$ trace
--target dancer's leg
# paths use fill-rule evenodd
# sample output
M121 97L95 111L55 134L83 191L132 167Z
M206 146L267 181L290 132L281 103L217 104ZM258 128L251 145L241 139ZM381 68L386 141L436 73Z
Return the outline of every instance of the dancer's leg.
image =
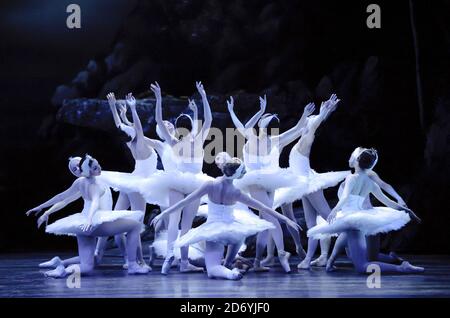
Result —
M142 195L138 193L130 193L128 195L130 202L131 210L138 211L142 211L144 214L145 217L146 207L146 202ZM140 236L139 234L138 246L137 255L137 259L140 264L144 266L147 266L144 259L143 254L143 250ZM144 219L140 220L143 224Z
M274 217L265 213L260 211L260 215L265 219L270 222L275 226L275 229L268 231L273 238L278 251L278 257L281 265L286 272L290 272L290 268L288 260L290 255L290 253L285 252L284 247L283 232L280 224L278 220ZM273 206L273 196L265 191L260 189L252 189L251 192L252 197L257 200L269 207ZM259 234L257 237L257 248L265 247L267 240L263 241L260 240L265 238ZM255 261L259 261L262 257L262 251L257 249L257 253ZM260 264L255 264L255 268Z
M99 237L97 240L95 252L95 264L99 265L102 259L103 259L104 251L105 251L108 237Z
M174 259L174 243L178 236L180 219L181 217L181 209L169 215L169 221L167 235L167 242L166 257L163 264L161 271L162 275L167 275L170 270L171 265ZM185 196L181 193L176 191L170 191L169 196L169 202L170 206L171 206L182 200Z
M192 228L192 224L194 219L196 215L200 204L200 200L197 200L184 207L181 218L181 230L180 234L181 236L185 234ZM180 248L181 259L180 266L180 272L196 272L203 271L203 268L195 266L189 263L189 246L184 246Z
M242 241L241 243L235 244L231 244L227 246L227 251L224 263L224 266L228 268L231 268L234 261L243 243Z
M114 236L115 242L121 252L122 256L124 259L124 268L128 268L128 257L126 249L126 238L124 234L119 234ZM128 210L130 207L130 201L127 194L120 193L115 205L114 210Z
M347 235L344 231L344 233L339 234L338 238L337 238L332 252L327 262L326 267L326 271L334 271L335 269L334 263L337 257L345 248L347 244Z
M366 242L366 238L361 232L357 231L347 231L347 244L349 249L352 256L352 261L358 273L366 274L368 266L373 264L378 266L381 273L419 273L424 271L424 269L420 267L411 266L408 262L404 262L400 265L395 265L382 262L369 262L367 258Z
M222 265L221 264L222 259L224 251L224 246L221 244L213 242L206 242L205 262L208 276L210 278L221 278L233 280L237 280L243 277L241 273L237 269L231 270Z
M296 231L290 227L287 227L294 241L295 242L297 255L302 259L306 256L306 254L301 244L300 235L298 231ZM295 222L297 222L293 210L293 205L291 204L281 205L281 210L284 215L290 219Z
M404 261L394 253L386 254L380 252L380 239L381 241L380 235L374 235L370 236L366 236L367 251L368 255L368 260L371 261L377 261L394 264L400 264Z
M309 199L309 195L303 197L302 200L304 212L307 228L309 229L315 226L316 224L317 213L311 203ZM308 239L308 244L307 253L305 258L298 266L299 269L310 269L310 264L313 257L317 248L318 240L310 237Z
M311 266L324 267L326 266L328 257L328 253L330 248L331 242L331 237L326 237L328 238L323 238L319 240L321 253L319 257L312 261L311 262Z

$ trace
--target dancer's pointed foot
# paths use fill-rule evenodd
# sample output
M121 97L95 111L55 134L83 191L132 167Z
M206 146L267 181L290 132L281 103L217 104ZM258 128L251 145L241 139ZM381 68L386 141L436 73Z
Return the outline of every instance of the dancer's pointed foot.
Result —
M289 252L279 252L278 255L278 257L280 264L285 272L287 273L291 272L291 269L289 263L289 259L291 255Z
M301 270L310 270L310 266L311 260L305 258L302 262L298 264L297 268Z
M275 257L272 255L267 255L266 258L265 258L261 261L261 265L267 267L271 267L275 265Z
M327 264L327 255L320 255L317 259L313 260L310 264L312 266L321 267L325 267Z
M168 275L169 271L170 271L171 265L175 258L173 255L171 255L166 257L162 266L161 273L161 274L166 275Z
M133 275L145 274L149 273L149 269L143 266L142 266L135 262L129 262L128 267L128 274Z
M64 266L65 265L60 264L53 270L48 271L44 273L45 277L60 278L66 277L67 273Z
M396 263L400 264L404 262L404 259L399 256L394 252L390 252L389 255L391 257L395 260Z
M331 272L336 271L337 268L332 264L335 262L330 262L332 261L328 260L325 268L327 272Z
M50 260L39 264L39 267L42 268L56 268L60 265L62 265L62 261L57 255Z
M187 261L181 261L180 264L180 272L183 273L198 272L202 272L205 270L201 267L197 267L191 264Z
M400 266L402 270L402 272L407 273L422 273L426 270L422 267L414 266L409 263L410 262L404 261Z
M254 272L266 272L270 270L270 268L262 266L260 260L255 259L254 261L253 268Z

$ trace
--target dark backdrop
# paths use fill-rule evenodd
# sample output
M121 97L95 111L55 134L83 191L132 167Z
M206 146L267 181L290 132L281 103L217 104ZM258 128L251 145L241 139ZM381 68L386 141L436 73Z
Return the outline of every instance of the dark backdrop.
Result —
M381 158L376 169L384 179L394 186L423 220L422 226L412 225L394 237L403 242L401 249L408 252L449 253L449 218L447 205L449 169L449 105L450 1L380 1L382 29L369 30L365 24L367 1L243 1L193 0L77 1L81 8L82 26L81 30L68 30L65 25L67 5L73 1L47 0L3 3L0 13L1 39L0 105L1 155L0 183L2 227L0 238L0 251L13 251L75 248L74 239L47 236L35 227L36 218L25 217L25 212L69 185L72 179L66 169L67 157L88 152L98 158L105 168L122 170L131 169L130 158L115 133L103 127L73 125L55 118L64 100L84 97L104 99L109 90L121 96L130 90L145 98L149 82L158 80L166 94L178 97L195 94L194 80L203 80L208 94L222 98L231 94L239 96L268 93L268 111L280 113L282 131L295 124L307 102L324 100L333 91L343 98L338 110L319 132L312 153L312 166L319 171L345 169L349 154L357 146L377 147ZM244 117L257 110L256 102L236 104L238 112ZM224 113L224 103L213 105L217 114ZM420 78L423 101L418 100L417 79ZM206 165L204 170L214 175L217 171ZM149 134L154 136L154 127L149 122ZM330 190L326 195L332 199L336 194ZM282 164L286 164L286 154L282 154Z

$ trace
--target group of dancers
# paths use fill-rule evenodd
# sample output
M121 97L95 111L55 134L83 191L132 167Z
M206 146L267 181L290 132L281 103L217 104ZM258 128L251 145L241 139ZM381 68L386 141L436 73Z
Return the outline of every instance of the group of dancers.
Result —
M248 268L256 272L268 271L275 263L275 247L280 265L287 274L292 270L289 261L290 253L285 250L283 231L280 223L284 223L296 246L296 253L300 259L297 269L306 270L313 266L323 266L328 271L336 270L334 263L338 254L345 249L356 270L364 274L369 265L377 263L382 273L419 273L425 270L403 260L394 253L380 254L380 234L400 229L412 220L420 222L419 218L410 210L397 192L373 171L379 157L376 150L359 147L350 155L349 166L354 170L320 173L311 169L309 157L317 128L336 110L339 100L335 94L321 104L318 115L314 115L315 106L312 102L306 106L297 124L281 134L273 135L268 134L268 126L278 116L266 112L266 97L260 97L260 110L244 125L234 113L234 101L232 97L227 101L228 110L235 127L247 139L243 148L243 161L224 152L217 153L215 162L223 175L215 179L203 173L204 147L213 119L205 90L201 82L195 83L202 100L204 120L200 126L196 102L189 100L189 107L193 112L193 117L182 113L192 123L189 131L181 136L177 125L163 119L161 89L156 81L150 88L156 97L155 113L157 140L145 136L136 108L136 100L130 92L124 100L117 100L112 92L107 97L115 126L128 136L127 145L135 161L135 167L132 173L103 171L97 160L89 155L69 158L69 170L77 178L68 189L29 211L27 215L39 213L48 208L38 219L38 227L45 223L47 233L76 236L78 244L78 256L63 260L57 256L39 266L53 269L44 273L52 278L65 277L74 271L74 265L78 265L82 274L89 274L101 262L108 237L113 236L124 258L124 268L131 274L146 274L152 270L144 258L140 235L143 226L146 204L158 205L162 211L150 222L155 228L155 239L150 250L165 259L160 272L166 276L175 265L182 273L203 271L203 267L194 265L192 260L203 259L208 278L241 279ZM84 199L83 211L47 224L49 216L79 198ZM293 203L301 200L306 221L308 241L306 253L302 246L299 233L301 229L294 216ZM246 249L245 240L256 234L256 253L253 263L245 260L246 267L238 266L236 260L243 260L239 253ZM322 190L339 185L339 203L331 210ZM289 153L289 168L279 167L279 156L284 147L298 140ZM206 216L206 221L198 227L192 228L196 215ZM370 194L374 195L385 207L371 206ZM114 206L111 189L120 193ZM321 255L313 259L320 241ZM333 235L336 239L330 257L329 253ZM158 155L163 167L157 170ZM128 108L131 112L132 122L127 117ZM388 198L383 191L387 192L395 201Z

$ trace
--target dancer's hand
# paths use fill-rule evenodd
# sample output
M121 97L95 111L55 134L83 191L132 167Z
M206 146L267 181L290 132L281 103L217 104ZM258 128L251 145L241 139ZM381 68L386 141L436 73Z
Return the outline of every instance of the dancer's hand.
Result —
M260 105L260 109L262 113L264 113L267 105L267 99L265 94L264 97L265 98L259 97Z
M296 222L290 219L289 219L287 220L286 221L286 225L290 226L292 228L298 232L299 231L303 231L302 227Z
M229 112L233 112L234 104L234 100L232 96L230 96L230 99L226 101L227 103L227 107L229 111Z
M188 99L189 104L188 105L189 109L193 111L193 112L197 111L197 106L194 100Z
M121 102L119 102L117 106L118 107L120 116L122 116L122 117L126 114L127 110L127 107L125 103Z
M80 227L83 232L87 232L91 230L92 226L92 220L89 220L88 222L80 226Z
M337 215L337 211L333 209L327 218L327 222L331 224L332 223L335 221Z
M45 222L46 226L48 223L48 219L49 215L46 213L45 213L40 217L38 218L37 223L37 228L39 229L44 222Z
M307 117L314 113L315 109L315 105L314 103L310 103L306 105L304 109L304 113L303 111L305 117Z
M128 93L126 96L126 101L128 106L132 109L136 109L136 100L134 96L133 97L132 93Z
M410 209L406 207L403 207L404 210L409 214L411 219L415 220L417 223L421 223L422 222L420 218Z
M196 81L196 86L198 91L202 97L206 97L206 92L202 83L200 82L202 81L198 81L197 83Z
M156 216L155 216L150 223L150 227L152 227L153 226L156 230L159 226L159 221L160 223L162 216L161 218L161 214L160 214Z
M150 85L150 87L151 91L155 94L156 98L161 98L161 90L159 85L158 82L155 81L155 83Z
M115 107L116 103L116 99L114 93L113 94L112 92L107 94L107 99L110 107Z
M34 207L36 208L31 209L25 213L27 214L25 215L29 216L33 214L34 212L37 216L42 210L42 208L38 207Z

